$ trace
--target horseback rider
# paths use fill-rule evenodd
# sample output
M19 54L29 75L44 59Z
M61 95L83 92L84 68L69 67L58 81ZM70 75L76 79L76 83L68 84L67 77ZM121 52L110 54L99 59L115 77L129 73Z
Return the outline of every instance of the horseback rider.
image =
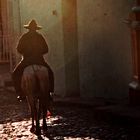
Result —
M24 99L25 97L25 96L22 92L21 85L22 73L23 75L24 68L30 65L37 64L37 65L41 65L45 66L48 70L49 76L49 88L50 94L52 93L54 92L54 75L52 70L49 65L45 62L43 55L47 53L48 53L48 46L45 40L42 35L38 32L36 31L39 30L43 27L37 25L36 21L34 19L30 21L29 22L27 25L24 25L24 28L28 29L28 32L24 33L20 38L17 47L17 51L22 55L22 59L17 65L14 70L12 74L12 77L17 95L19 95L16 97L20 100ZM50 97L52 100L51 96L51 94Z

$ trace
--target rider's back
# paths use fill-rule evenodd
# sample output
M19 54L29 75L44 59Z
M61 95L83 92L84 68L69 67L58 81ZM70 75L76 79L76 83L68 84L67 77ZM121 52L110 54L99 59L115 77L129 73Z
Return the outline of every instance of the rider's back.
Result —
M45 41L45 40L42 35L37 32L28 32L24 34L23 35L20 39L19 43L17 47L18 52L23 55L23 59L28 62L32 64L36 63L38 64L40 62L44 61L43 57L43 53L44 54L48 52L48 47Z

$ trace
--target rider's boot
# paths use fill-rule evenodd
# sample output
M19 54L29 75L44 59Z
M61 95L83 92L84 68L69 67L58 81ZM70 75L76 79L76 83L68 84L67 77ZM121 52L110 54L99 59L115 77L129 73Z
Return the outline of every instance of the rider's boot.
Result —
M15 88L16 90L17 98L19 102L20 100L20 102L24 100L25 100L26 97L23 93L21 87ZM20 85L19 84L19 86L20 86Z
M22 92L18 92L18 94L17 98L20 102L26 99L26 98L23 94Z
M48 109L51 115L52 115L53 111L53 102L54 102L53 98L53 94L54 93L50 92L49 97L49 105Z
M50 92L50 96L49 97L51 102L53 102L53 98L54 92Z
M25 96L22 91L21 86L21 80L19 76L18 78L14 78L13 81L14 81L14 85L17 97L18 100L21 101L25 99Z

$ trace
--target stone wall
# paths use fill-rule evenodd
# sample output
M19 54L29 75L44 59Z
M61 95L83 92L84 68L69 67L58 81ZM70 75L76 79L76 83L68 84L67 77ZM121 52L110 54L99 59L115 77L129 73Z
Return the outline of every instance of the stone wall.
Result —
M131 9L132 1L124 0L116 0L118 1L110 0L105 0L107 1L101 0L78 0L78 34L79 52L80 68L81 95L85 97L95 97L120 98L128 96L128 83L130 82L132 70L131 57L131 44L130 33L129 29L123 22L124 19L127 18L129 13Z

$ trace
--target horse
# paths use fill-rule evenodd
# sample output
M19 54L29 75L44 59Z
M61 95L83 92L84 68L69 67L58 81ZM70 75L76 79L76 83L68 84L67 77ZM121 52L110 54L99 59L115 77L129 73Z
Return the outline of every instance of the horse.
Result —
M23 91L23 92L26 97L29 107L31 114L32 122L32 126L30 130L31 132L36 134L39 135L41 134L41 130L40 123L41 113L43 116L43 131L47 131L46 115L50 105L49 96L50 98L49 87L49 77L47 68L41 65L30 65L25 68L23 73L21 83L21 87ZM35 123L36 121L36 125L35 127Z

